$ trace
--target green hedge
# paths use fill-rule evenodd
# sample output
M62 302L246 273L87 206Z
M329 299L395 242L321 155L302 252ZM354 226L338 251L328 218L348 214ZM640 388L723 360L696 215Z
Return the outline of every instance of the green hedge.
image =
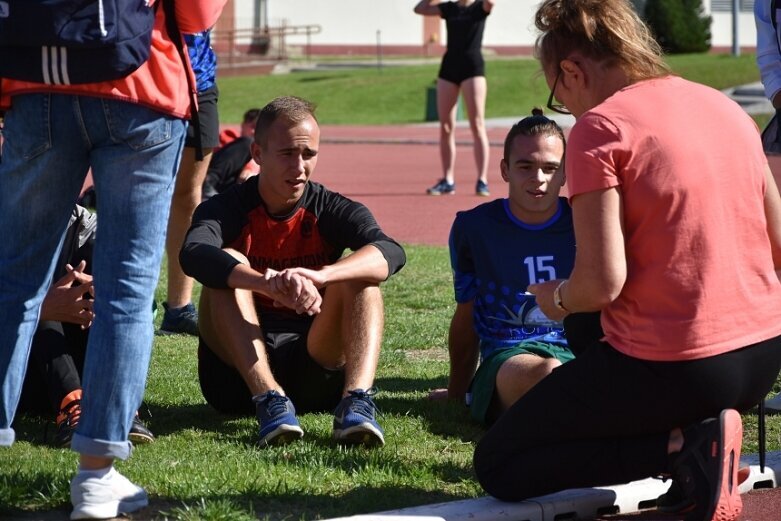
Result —
M711 35L710 26L712 17L705 15L701 0L648 0L645 9L645 19L665 53L672 54L704 52L710 50Z

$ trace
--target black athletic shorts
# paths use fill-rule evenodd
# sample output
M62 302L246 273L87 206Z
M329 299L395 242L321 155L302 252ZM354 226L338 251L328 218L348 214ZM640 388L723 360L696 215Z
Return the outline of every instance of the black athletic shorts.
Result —
M217 86L215 86L197 94L198 105L198 112L202 145L203 149L216 148L219 144L219 139L220 125L217 105L218 101L219 93ZM187 129L185 143L184 147L196 147L195 136L195 129L191 120Z
M451 53L446 53L443 57L438 77L449 82L459 85L467 79L480 76L485 76L485 67L484 60L481 54L469 54L455 55Z
M269 361L274 377L294 404L297 413L332 411L340 401L344 385L344 370L331 370L321 367L309 354L307 348L307 336L312 321L276 321L270 325L268 319L264 324L264 333ZM237 370L223 362L200 337L199 339L198 356L198 370L201 389L204 397L209 404L220 412L239 414L255 414L255 408L250 391Z

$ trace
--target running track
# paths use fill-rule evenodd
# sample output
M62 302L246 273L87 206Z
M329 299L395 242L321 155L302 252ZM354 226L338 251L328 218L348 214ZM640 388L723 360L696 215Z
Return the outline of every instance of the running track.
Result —
M468 129L457 128L456 195L428 196L424 191L442 177L438 149L438 127L411 125L388 127L360 127L322 126L318 164L312 179L365 204L372 212L385 232L400 242L407 244L446 245L450 227L457 211L469 209L490 199L474 195L476 173ZM500 175L501 146L508 127L489 129L490 150L489 185L493 197L507 196L507 188Z

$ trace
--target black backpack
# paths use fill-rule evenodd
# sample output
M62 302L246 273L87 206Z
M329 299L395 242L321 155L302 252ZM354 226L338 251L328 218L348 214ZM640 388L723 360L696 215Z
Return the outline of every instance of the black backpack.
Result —
M0 77L46 84L63 85L108 81L125 77L140 67L150 56L152 31L154 26L157 6L162 2L166 15L166 28L179 53L183 63L187 63L181 35L176 21L173 0L159 0L150 8L148 0L0 0ZM200 160L203 156L200 140L200 125L195 102L195 89L188 74L193 125L196 129L196 158Z
M0 77L50 84L76 84L106 81L124 77L136 70L150 57L151 35L155 19L155 9L147 4L147 0L0 0Z

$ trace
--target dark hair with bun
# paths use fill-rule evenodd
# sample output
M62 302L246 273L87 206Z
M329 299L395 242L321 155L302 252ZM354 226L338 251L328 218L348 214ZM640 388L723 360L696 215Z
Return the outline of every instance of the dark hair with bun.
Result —
M514 139L518 136L555 136L559 138L566 150L566 142L563 131L557 123L544 115L542 107L534 107L531 112L532 115L524 118L513 125L507 135L504 142L504 161L510 162L510 152Z

